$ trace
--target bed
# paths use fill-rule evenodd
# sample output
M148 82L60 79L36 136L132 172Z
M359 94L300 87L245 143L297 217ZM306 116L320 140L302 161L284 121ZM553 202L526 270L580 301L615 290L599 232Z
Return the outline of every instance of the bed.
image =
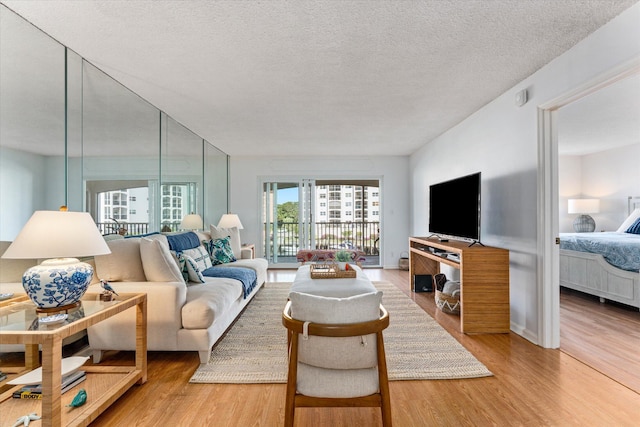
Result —
M580 291L592 295L598 296L602 302L609 300L640 308L640 234L625 232L633 225L640 221L640 197L629 197L629 216L615 232L583 233L560 233L560 286Z

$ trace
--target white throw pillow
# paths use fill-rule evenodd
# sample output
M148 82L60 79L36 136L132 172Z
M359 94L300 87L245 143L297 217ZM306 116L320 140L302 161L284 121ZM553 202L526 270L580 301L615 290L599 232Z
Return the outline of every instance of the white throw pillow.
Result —
M210 256L208 252L203 245L192 249L186 249L180 252L185 256L192 259L197 265L198 269L202 271L208 268L213 266Z
M214 225L210 225L210 231L212 239L220 239L229 236L230 238L230 245L234 255L235 259L241 259L241 243L239 231L237 227L227 228L221 228Z
M624 233L639 217L640 219L640 208L636 208L630 215L621 225L617 231L618 232Z
M380 315L379 307L382 299L382 291L372 293L362 294L346 298L333 298L293 292L288 295L291 301L291 316L295 319L323 324L349 324L363 322L378 319ZM346 337L342 338L309 336L308 340L300 339L298 353L300 362L313 366L330 369L363 369L377 366L376 341L376 334L372 334L360 337Z
M188 280L192 282L199 283L205 283L205 280L197 263L194 259L187 255L183 255L185 262L186 269L188 273Z
M140 239L140 254L145 275L148 281L157 282L179 282L184 283L184 279L180 270L169 250L168 246L165 246L160 240L145 238Z

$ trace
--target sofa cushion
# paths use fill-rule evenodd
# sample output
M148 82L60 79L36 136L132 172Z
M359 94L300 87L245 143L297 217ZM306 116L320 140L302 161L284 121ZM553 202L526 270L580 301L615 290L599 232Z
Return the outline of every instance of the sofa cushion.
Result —
M291 301L291 316L295 319L322 324L350 324L374 320L379 318L379 308L383 293L379 291L374 293L361 294L346 298L331 298L295 292L288 294ZM322 368L333 369L363 369L377 366L376 341L375 333L361 337L346 337L342 338L310 336L308 340L299 340L299 362Z
M140 239L140 254L145 275L148 281L167 282L180 282L184 283L184 279L180 270L169 250L168 245L163 244L161 240L157 239L151 239L146 237Z
M235 257L230 245L230 237L226 237L217 239L212 239L206 243L208 253L210 254L210 259L213 265L217 265L229 263L237 261Z
M107 242L111 252L110 254L94 256L96 268L96 275L99 279L107 281L142 282L147 280L143 267L140 248L140 239L136 238L122 239L111 240Z
M226 237L230 237L230 243L231 249L235 258L237 259L241 258L241 243L239 231L237 227L228 228L224 228L218 227L214 225L210 225L210 232L212 240L219 239Z
M182 308L182 324L185 329L206 329L210 327L216 319L224 315L231 305L243 295L243 291L241 283L237 280L220 278L205 278L205 283L201 284L194 284L188 288L187 297L187 301Z

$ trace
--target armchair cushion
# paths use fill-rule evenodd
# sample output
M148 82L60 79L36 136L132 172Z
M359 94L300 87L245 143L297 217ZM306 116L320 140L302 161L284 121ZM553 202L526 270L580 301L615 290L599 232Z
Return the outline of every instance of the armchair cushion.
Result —
M291 301L291 317L298 320L322 324L348 324L364 322L378 319L380 315L380 306L383 293L379 291L374 293L361 294L346 298L331 298L295 292L288 294ZM321 368L334 369L357 369L372 368L377 366L376 344L376 337L374 333L366 336L356 337L339 337L341 338L313 336L300 340L298 356L301 363Z

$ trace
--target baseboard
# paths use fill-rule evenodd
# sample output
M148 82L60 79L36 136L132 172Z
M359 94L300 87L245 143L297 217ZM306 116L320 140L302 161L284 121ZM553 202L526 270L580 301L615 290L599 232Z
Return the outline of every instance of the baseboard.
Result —
M511 321L510 326L511 331L521 336L536 345L538 345L538 336L534 333L526 328Z

